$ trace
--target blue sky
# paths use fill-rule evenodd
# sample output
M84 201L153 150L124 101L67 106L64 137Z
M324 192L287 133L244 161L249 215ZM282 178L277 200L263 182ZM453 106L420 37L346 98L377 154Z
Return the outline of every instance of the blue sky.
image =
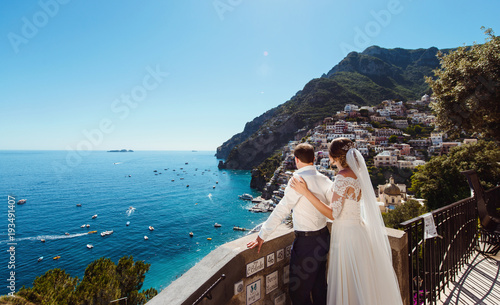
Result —
M361 51L372 44L388 48L448 48L485 41L481 25L500 32L500 2L495 0L464 1L388 0L375 1L361 0L340 1L328 0L184 0L180 1L70 0L43 0L39 1L0 1L0 149L101 150L124 148L139 150L213 150L234 134L242 131L246 122L289 99L309 81L327 72L345 56L347 51Z

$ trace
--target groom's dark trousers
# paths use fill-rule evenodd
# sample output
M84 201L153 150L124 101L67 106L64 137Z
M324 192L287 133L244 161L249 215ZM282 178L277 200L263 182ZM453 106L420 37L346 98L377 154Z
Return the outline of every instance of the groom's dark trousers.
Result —
M293 305L326 305L327 291L326 270L326 266L330 242L330 234L328 228L324 227L323 229L317 231L307 232L295 231L295 239L292 245L290 263L290 281L289 285L290 297Z

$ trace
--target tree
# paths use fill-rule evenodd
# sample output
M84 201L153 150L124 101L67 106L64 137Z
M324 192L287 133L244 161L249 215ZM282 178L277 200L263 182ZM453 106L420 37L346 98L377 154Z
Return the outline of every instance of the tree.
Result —
M398 141L398 136L394 135L391 135L388 139L389 143L397 143Z
M88 305L107 304L111 301L123 297L127 297L127 304L136 305L143 305L157 294L157 290L153 288L140 292L145 278L145 274L149 269L151 265L140 261L134 262L132 257L123 256L119 261L117 266L108 258L101 258L92 262L87 267L84 274L83 280L79 282L78 278L73 278L63 270L59 269L48 270L44 275L36 278L32 288L21 287L18 295L35 304Z
M78 282L78 278L73 278L63 270L57 268L48 271L43 275L38 277L34 280L32 288L28 288L22 287L19 292L19 295L27 300L37 304L59 304L63 305L67 304L71 304L74 299L74 291Z
M426 79L433 91L434 96L438 99L431 106L436 111L437 124L451 135L458 135L462 132L473 133L486 137L494 137L498 142L500 138L500 37L496 36L490 28L484 31L487 36L485 44L475 44L470 47L460 47L446 55L442 53L437 53L442 66L434 71L436 78L427 77Z
M500 150L494 142L478 141L477 143L461 145L450 150L449 154L433 158L423 166L419 166L411 178L411 186L410 191L414 192L416 196L427 200L427 205L430 211L470 196L470 191L465 176L460 172L465 170L474 169L481 180L483 188L488 189L500 184Z
M386 213L382 213L383 218L385 226L390 228L399 229L404 228L400 224L403 222L411 219L426 213L427 211L425 207L415 200L410 200L402 205L397 207L393 210L391 210Z

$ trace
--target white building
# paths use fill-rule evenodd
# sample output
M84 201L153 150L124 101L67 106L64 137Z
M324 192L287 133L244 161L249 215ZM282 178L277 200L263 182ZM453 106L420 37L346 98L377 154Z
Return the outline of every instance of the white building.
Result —
M344 111L347 112L358 110L359 110L359 107L356 105L350 104L346 104L344 108Z
M356 138L356 134L342 133L339 134L335 133L329 133L327 137L327 141L329 142L334 139L339 138L343 138L341 137L347 138L351 140L355 140Z
M382 151L381 153L377 154L374 158L374 165L375 167L396 166L398 165L397 155L393 152L387 151Z
M432 132L430 138L431 141L433 146L440 146L443 141L443 133L437 132Z

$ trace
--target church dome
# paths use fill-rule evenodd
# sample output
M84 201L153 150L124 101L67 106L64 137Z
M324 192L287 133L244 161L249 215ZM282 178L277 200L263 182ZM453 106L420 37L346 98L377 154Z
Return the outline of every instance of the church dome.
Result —
M401 191L398 186L394 183L394 180L392 176L391 177L388 184L385 185L383 192L387 195L396 196L401 195Z

